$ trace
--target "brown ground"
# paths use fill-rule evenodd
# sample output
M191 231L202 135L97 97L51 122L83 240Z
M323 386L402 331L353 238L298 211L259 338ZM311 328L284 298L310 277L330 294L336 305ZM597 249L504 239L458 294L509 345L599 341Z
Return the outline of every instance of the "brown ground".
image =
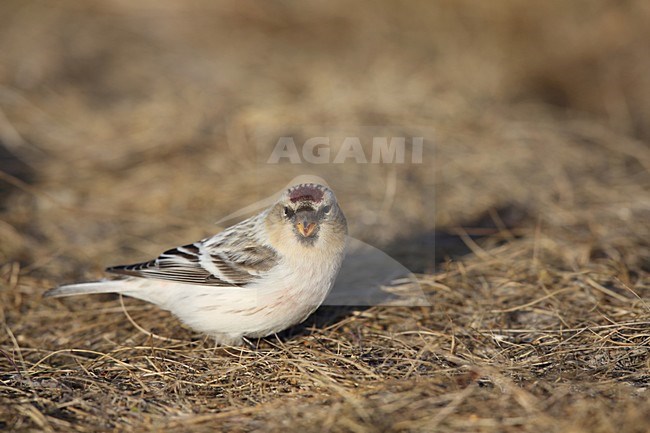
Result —
M533 2L495 1L266 2L152 1L53 2L9 0L0 5L0 365L0 431L190 430L279 431L607 432L650 432L650 177L650 55L650 2L591 0ZM258 348L215 349L211 341L188 330L169 314L143 302L106 295L61 300L41 299L42 292L56 284L100 277L105 266L147 259L167 248L214 233L214 221L280 189L295 176L308 173L320 175L333 186L349 219L351 234L384 250L415 271L432 307L323 308L304 325L259 343ZM426 139L423 164L265 164L279 136L307 137L336 134L422 136Z

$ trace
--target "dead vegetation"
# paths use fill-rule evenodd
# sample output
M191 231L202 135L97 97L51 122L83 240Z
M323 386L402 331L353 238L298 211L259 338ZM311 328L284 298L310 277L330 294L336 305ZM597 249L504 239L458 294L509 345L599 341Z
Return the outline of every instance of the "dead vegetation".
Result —
M321 3L305 8L294 3L206 2L196 0L183 5L162 1L129 4L111 1L46 3L14 1L3 2L0 31L0 137L4 150L0 180L0 430L21 431L252 431L645 432L650 430L650 218L648 124L650 62L646 52L650 13L646 2L554 1L532 6L505 0L495 2ZM214 232L213 221L278 190L295 176L312 172L326 179L336 191L351 224L351 234L386 251L415 271L432 307L324 307L301 326L259 342L257 348L215 348L211 341L186 329L169 314L140 301L108 295L52 301L40 295L56 283L101 277L104 266L149 258L164 249ZM425 136L423 164L266 164L269 154L279 136L347 135Z

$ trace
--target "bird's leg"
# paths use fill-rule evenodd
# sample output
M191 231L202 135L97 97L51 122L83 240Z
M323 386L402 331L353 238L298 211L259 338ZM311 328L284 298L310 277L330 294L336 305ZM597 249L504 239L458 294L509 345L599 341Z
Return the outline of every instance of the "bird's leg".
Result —
M252 341L247 338L242 336L241 339L250 349L255 350L257 349L257 343L253 343Z

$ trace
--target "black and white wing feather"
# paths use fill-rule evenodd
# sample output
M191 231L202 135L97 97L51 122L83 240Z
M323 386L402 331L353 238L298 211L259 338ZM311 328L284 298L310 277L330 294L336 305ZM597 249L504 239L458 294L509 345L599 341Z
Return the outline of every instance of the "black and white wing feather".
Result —
M278 263L279 258L275 249L264 245L254 235L258 216L241 222L210 238L197 242L167 250L156 259L146 262L107 268L108 272L124 275L146 278L158 279L183 283L222 287L243 287L253 282Z

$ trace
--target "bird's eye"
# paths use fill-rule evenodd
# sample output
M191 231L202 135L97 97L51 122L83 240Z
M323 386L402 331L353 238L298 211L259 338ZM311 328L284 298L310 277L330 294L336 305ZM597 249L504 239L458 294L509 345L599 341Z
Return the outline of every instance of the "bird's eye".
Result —
M283 212L285 217L291 217L293 213L293 210L292 212L291 208L285 206Z
M322 210L324 214L328 214L330 212L331 208L331 206L330 205L326 205Z

